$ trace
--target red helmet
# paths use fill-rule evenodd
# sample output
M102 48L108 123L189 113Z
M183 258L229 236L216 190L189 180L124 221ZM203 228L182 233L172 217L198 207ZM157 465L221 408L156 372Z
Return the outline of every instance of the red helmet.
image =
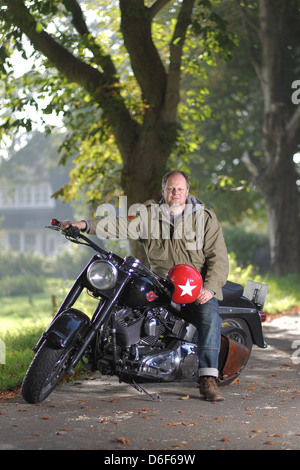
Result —
M174 292L172 296L172 300L176 303L189 303L194 302L199 295L202 288L203 282L201 274L193 267L185 264L178 264L173 267L168 271L167 278L174 284L175 288Z

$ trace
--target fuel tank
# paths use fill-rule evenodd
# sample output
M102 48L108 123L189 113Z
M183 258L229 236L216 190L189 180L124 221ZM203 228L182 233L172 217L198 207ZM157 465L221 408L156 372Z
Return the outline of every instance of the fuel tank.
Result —
M152 305L162 304L171 300L167 296L158 289L147 277L141 276L137 274L133 274L131 279L128 283L125 289L122 294L118 300L119 303L123 303L129 307L134 308Z

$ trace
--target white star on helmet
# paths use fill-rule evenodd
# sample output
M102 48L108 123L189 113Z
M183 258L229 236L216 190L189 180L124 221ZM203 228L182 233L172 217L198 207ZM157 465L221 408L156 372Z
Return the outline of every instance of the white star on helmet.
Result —
M198 286L191 286L189 280L190 279L188 279L185 285L178 285L182 290L181 296L188 295L193 296L192 291L192 290L196 288Z

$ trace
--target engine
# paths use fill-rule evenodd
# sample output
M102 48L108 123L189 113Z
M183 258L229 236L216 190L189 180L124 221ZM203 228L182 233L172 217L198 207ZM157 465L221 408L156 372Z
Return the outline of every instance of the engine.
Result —
M101 373L110 375L116 372L116 366L123 381L135 379L158 380L169 381L177 377L181 380L189 380L194 377L197 366L197 359L196 346L192 341L196 328L171 313L163 307L153 307L144 309L124 308L119 309L114 312L115 322L115 344L108 336L101 354L97 362L97 368ZM114 335L113 330L109 328L107 333ZM114 357L119 358L115 365L113 361Z
M155 344L160 336L165 332L166 328L172 329L172 319L169 313L166 309L159 307L160 308L147 309L143 311L139 310L135 310L128 308L121 309L116 312L116 335L117 343L122 349L126 349L134 345L142 346L151 346Z

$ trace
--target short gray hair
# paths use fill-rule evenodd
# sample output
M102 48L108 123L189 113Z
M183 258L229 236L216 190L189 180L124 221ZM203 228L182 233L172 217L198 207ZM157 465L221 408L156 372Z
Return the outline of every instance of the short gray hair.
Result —
M168 178L176 174L180 174L181 175L185 178L188 190L189 188L189 179L187 174L183 171L175 169L176 170L171 170L169 171L163 176L162 181L162 188L165 188Z

